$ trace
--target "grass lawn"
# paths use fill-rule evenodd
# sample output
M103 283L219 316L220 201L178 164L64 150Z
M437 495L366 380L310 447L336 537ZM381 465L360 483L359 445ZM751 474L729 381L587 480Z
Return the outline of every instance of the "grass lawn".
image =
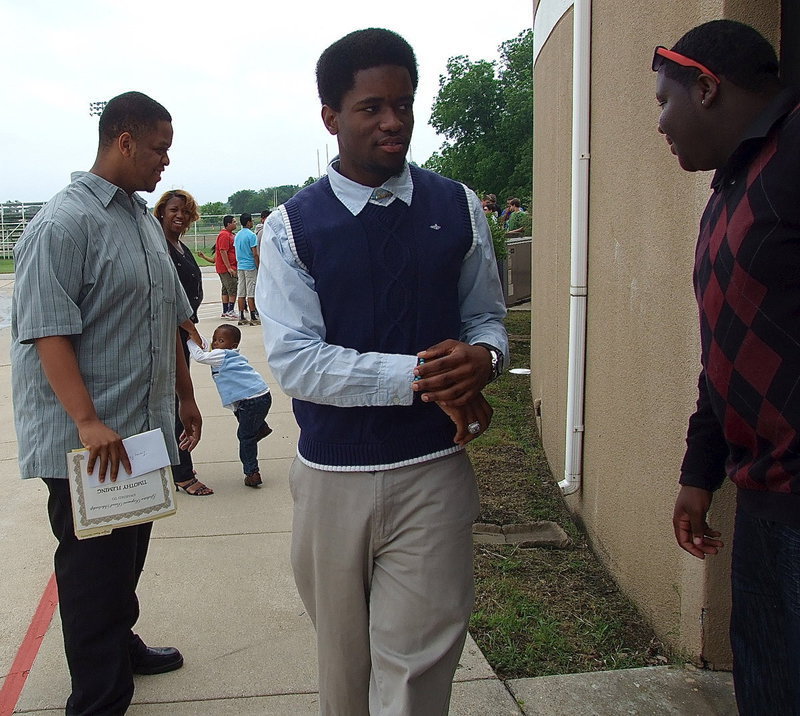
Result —
M0 258L0 274L6 274L14 272L14 263L13 259L9 258L8 259Z
M491 429L468 448L476 470L481 494L480 522L502 524L550 520L562 526L574 542L569 549L524 549L509 545L475 545L476 603L469 629L495 671L504 679L633 667L667 663L669 655L632 603L624 597L588 544L585 536L573 522L547 464L535 425L529 377L506 374L486 388L486 395L495 410ZM512 367L528 367L530 351L530 311L510 311L506 323L511 343Z

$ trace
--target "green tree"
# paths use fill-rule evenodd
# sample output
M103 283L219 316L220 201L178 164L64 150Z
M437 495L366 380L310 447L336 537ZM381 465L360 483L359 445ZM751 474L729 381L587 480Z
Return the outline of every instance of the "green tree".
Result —
M281 204L285 203L288 199L295 195L299 191L301 187L293 184L294 185L283 185L269 188L265 190L268 194L269 198L269 207L274 208Z
M232 213L236 215L246 212L256 216L263 210L272 209L285 202L300 190L300 186L292 184L265 188L260 190L244 189L238 191L228 197L228 204Z
M259 197L259 192L249 189L242 189L229 196L227 202L231 209L231 213L238 216L242 213L259 213L262 209L263 198Z
M433 105L430 123L446 140L424 165L429 168L462 182L479 192L496 193L501 206L507 197L515 196L524 201L530 200L532 180L532 147L533 97L532 66L533 32L527 29L514 38L501 44L499 48L500 60L491 62L484 60L472 61L465 55L448 59L446 74L439 77L439 91Z
M229 213L229 207L227 203L221 202L209 202L200 206L199 209L201 216L222 215Z

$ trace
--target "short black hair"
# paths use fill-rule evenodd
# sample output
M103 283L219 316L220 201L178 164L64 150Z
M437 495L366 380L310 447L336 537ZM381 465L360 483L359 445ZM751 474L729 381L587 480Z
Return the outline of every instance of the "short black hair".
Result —
M742 89L753 92L774 91L779 85L779 64L774 48L760 33L750 26L736 21L723 19L708 22L694 28L681 37L671 49L699 62L716 74L725 78ZM698 78L699 70L695 68L685 67L664 59L661 63L666 77L688 87Z
M269 210L265 210L261 212L260 216L262 220L266 219L270 214L271 213Z
M317 86L321 102L336 111L340 110L343 96L354 86L356 73L361 70L384 65L391 65L404 67L408 70L414 91L416 91L418 80L417 62L413 50L407 41L394 31L378 28L368 28L352 32L333 43L321 54L316 67Z
M240 216L240 226L245 227L247 223L251 221L252 217L250 213L242 213Z
M119 95L108 101L99 118L99 141L101 147L107 147L123 133L128 132L136 139L154 128L159 121L171 122L172 118L170 114L162 105L143 93L134 91L130 91Z
M226 333L231 337L237 346L241 341L241 330L237 326L230 324L222 324L217 327L217 331L221 330Z

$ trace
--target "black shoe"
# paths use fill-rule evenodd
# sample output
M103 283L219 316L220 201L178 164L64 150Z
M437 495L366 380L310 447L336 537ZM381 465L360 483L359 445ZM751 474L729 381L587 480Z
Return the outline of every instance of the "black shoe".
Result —
M150 675L164 673L178 669L183 666L184 660L179 650L173 647L147 647L142 642L140 647L131 652L132 673L142 675Z
M257 441L259 441L269 436L273 432L269 425L265 422L262 426L257 433L256 437Z

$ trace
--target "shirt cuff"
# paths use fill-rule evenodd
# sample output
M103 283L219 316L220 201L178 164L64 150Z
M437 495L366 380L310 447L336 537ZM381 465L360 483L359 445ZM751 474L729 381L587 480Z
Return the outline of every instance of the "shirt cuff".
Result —
M417 364L417 356L408 355L387 354L381 368L381 382L388 397L388 405L399 405L408 406L412 405L415 394L411 387L414 377L413 371Z

